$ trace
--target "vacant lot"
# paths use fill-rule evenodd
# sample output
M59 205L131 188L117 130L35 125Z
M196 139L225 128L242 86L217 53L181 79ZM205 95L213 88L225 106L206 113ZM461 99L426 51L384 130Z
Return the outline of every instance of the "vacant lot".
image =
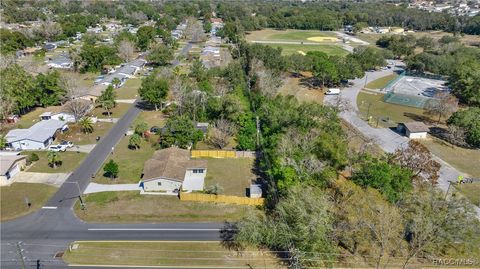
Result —
M142 111L134 123L134 127L138 122L143 122L147 123L149 128L154 127L152 126L162 127L165 125L166 119L164 115L161 111L150 110L148 111Z
M266 29L261 30L249 32L246 36L247 41L267 41L271 40L280 41L293 41L316 42L308 38L321 37L336 38L336 34L332 32L328 32L312 30L298 30L294 29L282 30Z
M398 77L398 75L397 73L393 73L393 74L383 77L380 78L373 81L372 81L366 85L366 88L371 89L382 89L391 81L397 77Z
M317 88L308 87L304 85L302 85L301 78L295 77L288 77L285 82L279 90L279 94L284 96L291 95L295 97L299 102L315 102L323 105L324 94L322 90Z
M138 78L131 78L133 79L128 79L122 87L116 90L116 98L119 99L136 99L138 96L138 89L140 88L142 79Z
M429 135L429 139L421 141L430 151L442 159L462 172L467 173L476 178L480 178L480 167L479 163L480 157L480 150L467 149L458 147L437 138L430 136Z
M98 106L92 110L89 114L99 118L119 118L123 116L128 110L132 105L133 104L125 103L117 103L115 107L114 108L110 110L111 114L110 116L105 109L100 106Z
M256 210L250 206L243 206L222 204L195 202L180 201L176 196L156 195L142 195L135 191L130 192L106 192L89 194L85 196L86 206L86 211L81 211L79 204L76 205L75 210L77 216L86 221L93 222L123 222L127 223L154 222L221 222L226 220L231 221L238 220L247 214L249 210Z
M63 152L59 152L59 157L61 161L61 165L57 165L55 169L48 164L47 151L27 151L22 154L28 155L34 152L39 156L39 160L35 162L28 168L28 172L53 173L67 173L71 172L76 169L86 156L87 154L83 153L79 153L71 151Z
M282 49L282 55L289 55L293 54L298 53L304 54L310 51L320 51L325 53L328 55L339 56L343 56L349 53L340 46L341 45L331 44L306 45L300 44L263 44L268 45L273 47Z
M250 185L250 184L256 177L253 172L254 160L249 158L227 158L223 159L211 158L205 158L208 162L207 175L205 181L205 187L207 187L216 184L220 185L223 189L222 194L238 196L246 196L246 190Z
M152 156L155 149L150 142L144 140L143 139L139 149L135 150L128 148L128 142L131 136L127 136L122 138L115 148L113 153L107 159L105 163L112 159L119 165L119 173L117 178L113 180L104 176L103 167L99 170L95 178L95 182L105 184L135 183L139 182L143 169L144 163ZM159 137L154 135L150 138L154 141Z
M0 187L0 202L1 209L0 216L0 220L4 221L16 218L35 211L44 205L51 196L56 192L57 188L46 184L24 183L14 183L9 186ZM27 204L26 200L32 204L29 208Z
M479 196L480 190L480 183L476 182L478 183L471 183L467 184L455 185L455 188L464 196L474 204L477 206L480 206L480 194Z
M378 127L393 127L397 125L397 123L404 122L408 122L417 120L428 119L424 114L424 110L422 109L411 107L398 105L387 103L383 101L384 95L382 94L376 94L364 92L360 92L357 97L357 103L361 116L365 119L367 115L372 116L374 122L371 125L376 126L377 122L377 118L381 118L378 122ZM383 117L386 121L382 121Z
M241 253L227 249L218 242L214 241L210 242L185 242L177 241L155 242L91 242L82 241L73 243L78 247L74 250L68 250L63 257L64 261L69 264L108 265L128 265L133 266L137 265L148 266L197 267L238 268L281 268L278 260L267 252L255 251L248 249Z
M77 124L69 124L69 130L64 133L57 135L57 141L66 140L71 141L75 144L79 145L94 144L97 142L96 139L97 136L103 137L107 134L111 127L113 127L113 123L105 122L98 122L94 124L94 129L92 133L85 134L81 131L81 127Z

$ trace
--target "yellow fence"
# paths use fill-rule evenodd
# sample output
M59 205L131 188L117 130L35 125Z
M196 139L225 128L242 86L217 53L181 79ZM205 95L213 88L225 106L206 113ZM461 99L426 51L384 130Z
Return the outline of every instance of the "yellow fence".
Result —
M204 157L223 158L236 158L236 153L235 151L217 150L192 150L191 153L191 157Z
M208 194L198 193L184 193L180 192L180 200L185 201L193 201L210 202L214 202L230 204L246 205L250 205L254 206L259 205L264 205L264 198L253 198L233 196L221 195Z

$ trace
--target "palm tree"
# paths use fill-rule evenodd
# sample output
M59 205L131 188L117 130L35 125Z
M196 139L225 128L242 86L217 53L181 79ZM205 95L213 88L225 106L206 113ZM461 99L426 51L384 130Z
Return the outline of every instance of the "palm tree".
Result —
M137 134L136 133L134 134L130 137L128 146L131 148L134 148L135 150L139 148L140 146L141 141L141 137Z
M115 77L114 79L113 77L112 84L116 89L121 83L121 82L119 78Z
M82 117L78 122L81 128L84 133L92 133L94 130L94 125L92 119L89 117Z
M60 156L59 156L58 152L53 151L49 151L47 155L48 163L51 166L55 169L57 166L57 164L61 162Z

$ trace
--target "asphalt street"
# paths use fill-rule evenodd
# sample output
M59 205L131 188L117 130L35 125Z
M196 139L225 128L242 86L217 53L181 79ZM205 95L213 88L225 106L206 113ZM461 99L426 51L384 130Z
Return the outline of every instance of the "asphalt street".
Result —
M0 268L68 268L61 258L55 258L55 254L64 251L70 242L86 240L151 240L194 241L219 240L219 231L223 225L212 223L172 223L150 224L109 224L87 223L82 221L75 216L72 208L78 200L79 193L84 191L91 179L101 167L103 163L116 145L125 134L132 123L141 111L137 100L127 112L99 142L77 169L71 174L59 189L43 208L26 216L12 221L1 223L1 253ZM185 55L193 45L189 43L182 49L181 54ZM180 61L176 60L171 64L177 66ZM88 215L88 204L86 211Z

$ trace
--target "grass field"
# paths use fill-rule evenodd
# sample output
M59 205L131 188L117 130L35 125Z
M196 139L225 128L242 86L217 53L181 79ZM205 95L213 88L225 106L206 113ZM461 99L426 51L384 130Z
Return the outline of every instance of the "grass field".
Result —
M392 127L396 126L400 122L408 122L418 120L425 119L424 110L422 109L411 107L398 105L387 103L383 101L383 94L377 94L362 92L360 92L357 97L357 103L360 113L363 118L367 118L367 115L372 116L375 122L372 126L376 126L376 119L379 117L384 118L388 118L390 122L383 122L380 119L378 127Z
M115 107L114 108L110 110L111 114L111 116L107 114L106 110L104 109L100 106L98 106L92 110L89 114L99 118L119 118L123 116L128 110L132 105L133 104L125 103L117 103Z
M58 134L56 138L57 141L66 140L71 141L75 144L79 145L94 144L98 141L96 141L96 136L105 137L109 130L113 127L113 123L105 122L98 122L94 124L94 132L86 134L81 131L81 127L76 124L69 124L69 130L64 133Z
M115 148L113 153L107 159L105 163L112 159L119 165L119 173L117 178L113 180L104 176L103 166L98 172L94 181L98 183L107 184L137 183L140 179L143 170L144 164L153 154L155 150L148 141L142 140L142 142L139 149L133 150L128 148L128 142L131 136L127 136L122 138ZM152 139L158 138L157 136L153 136Z
M138 97L138 89L140 88L142 79L138 78L131 78L133 79L128 79L122 87L118 89L116 89L116 98L119 99L134 99Z
M89 194L85 196L86 210L82 211L78 203L75 207L75 211L78 217L89 222L120 222L124 223L161 222L222 222L226 220L231 221L238 220L247 214L249 210L257 210L250 206L245 206L196 202L180 201L177 196L155 195L142 195L138 192L134 191L129 192L106 192Z
M371 89L382 89L391 81L397 77L398 77L398 75L397 73L393 73L393 74L382 77L373 81L372 81L366 85L366 88Z
M207 174L205 180L205 187L207 187L216 184L220 185L223 189L222 194L244 197L246 196L246 190L250 185L251 181L256 179L256 177L252 170L254 165L254 160L249 158L227 158L223 159L213 158L206 158L208 162Z
M480 183L476 182L478 183L471 183L467 184L455 185L456 190L458 191L464 196L471 202L477 206L480 206L480 194L479 196L480 190Z
M71 172L79 166L79 165L88 154L83 153L79 153L71 151L63 152L59 152L59 156L62 163L59 167L53 168L48 164L47 151L26 151L28 152L23 152L26 156L34 152L39 156L39 160L33 163L29 169L28 167L28 172L54 173L66 173Z
M324 94L322 90L314 88L309 88L305 86L301 85L301 79L296 77L288 77L285 82L279 90L279 94L284 96L291 95L295 97L299 102L313 102L323 104Z
M14 183L9 186L0 187L0 220L4 221L16 218L35 211L44 205L51 196L56 192L57 188L46 184L24 183ZM25 201L26 197L31 204L29 208Z
M309 40L309 38L320 37L335 38L336 34L332 32L325 31L309 30L300 30L292 29L282 30L268 29L269 28L261 30L249 32L246 36L247 41L268 41L272 40L281 41L305 41L316 42L313 40Z
M248 249L240 254L232 250L228 250L217 241L182 242L180 241L148 242L103 242L99 241L95 242L89 242L81 241L72 243L77 248L65 252L63 259L68 264L111 265L128 265L132 266L136 265L149 266L195 267L236 268L282 268L276 258L267 253Z
M428 140L421 140L421 143L425 145L430 151L440 158L461 171L467 173L476 178L480 178L480 167L479 163L480 157L480 150L468 149L458 147L437 138L430 136Z
M298 44L265 44L273 47L282 49L282 55L289 55L297 53L306 53L309 51L320 51L330 55L337 56L341 56L346 55L349 53L340 46L341 45L331 44L308 45Z
M162 127L165 125L166 119L166 118L162 112L153 110L148 110L150 111L142 111L136 120L135 119L134 125L142 121L148 124L149 128L153 127L154 126Z

